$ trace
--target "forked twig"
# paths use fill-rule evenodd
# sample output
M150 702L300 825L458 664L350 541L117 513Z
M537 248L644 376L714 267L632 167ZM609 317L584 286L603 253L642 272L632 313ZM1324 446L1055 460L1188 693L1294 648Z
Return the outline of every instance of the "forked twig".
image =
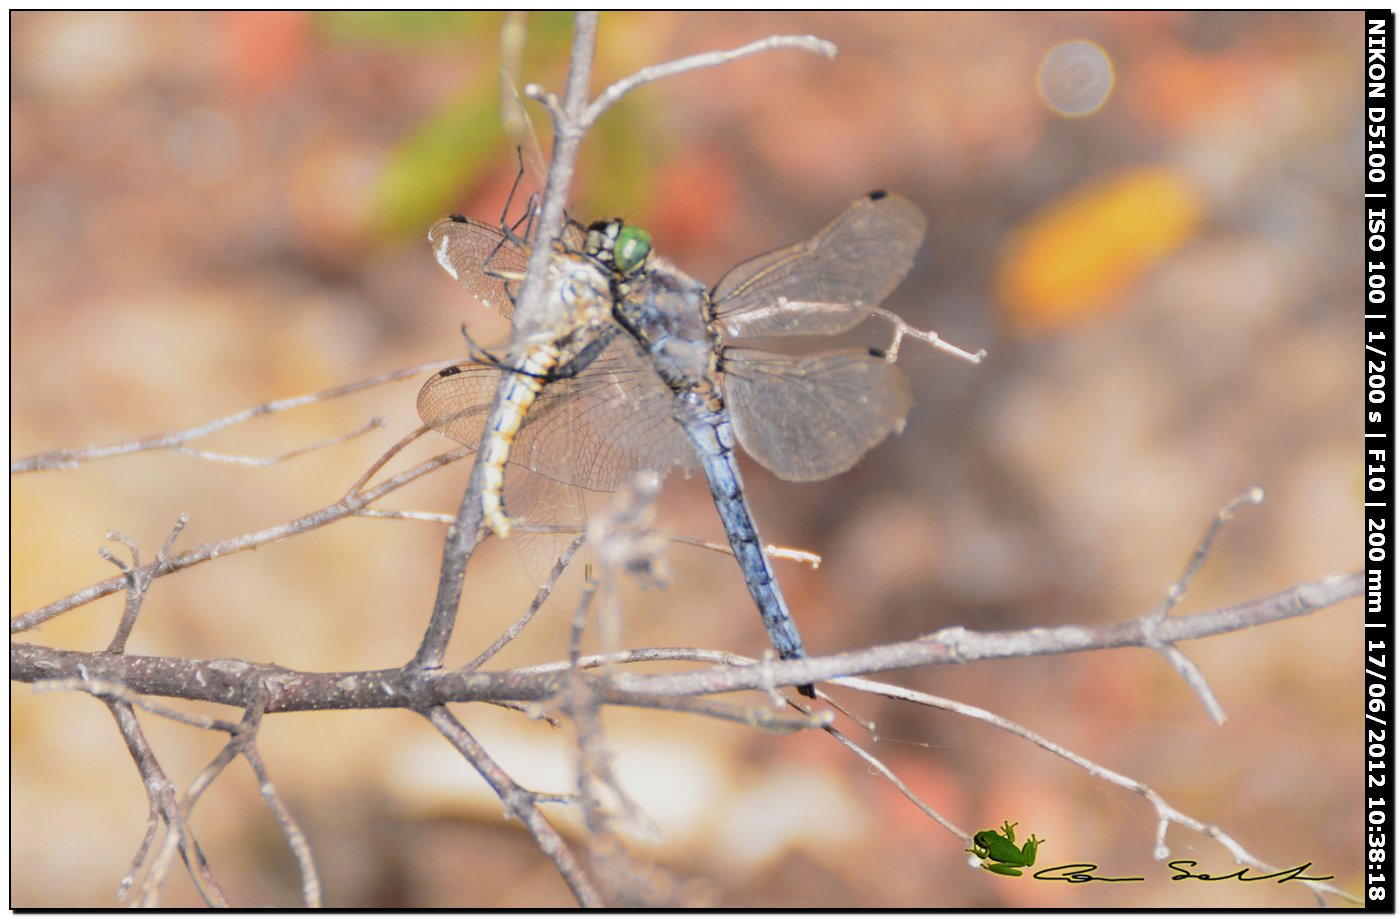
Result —
M163 561L139 569L141 577L158 578L210 560L237 552L251 550L355 515L384 496L471 453L466 447L437 456L365 490L283 524L195 548ZM98 583L10 620L10 630L13 634L32 629L72 609L115 592L129 582L124 574Z
M535 839L542 852L551 859L580 904L585 907L600 907L605 905L595 885L573 855L568 845L540 811L535 797L516 783L495 761L465 727L444 706L435 706L422 713L458 750L466 760L488 783L511 815L519 818Z
M1158 816L1157 841L1152 854L1157 861L1165 860L1171 853L1164 841L1170 823L1176 823L1217 840L1231 852L1237 864L1249 865L1266 872L1280 870L1256 858L1219 827L1196 820L1168 804L1163 797L1149 786L1094 762L1017 723L979 707L864 678L845 678L839 683L852 689L950 712L972 718L1022 738L1079 767L1089 774L1140 795L1152 805ZM1357 897L1332 885L1300 878L1317 894L1324 891L1353 902L1360 902ZM969 836L931 813L941 824L966 841Z
M1147 640L1146 647L1161 653L1200 699L1212 721L1220 726L1227 719L1224 710L1200 669L1178 648L1170 641L1158 641L1155 626L1165 621L1169 613L1182 599L1191 581L1202 566L1217 538L1236 510L1246 504L1257 505L1263 502L1263 490L1255 486L1231 501L1219 511L1192 555L1182 575L1168 590L1163 602L1141 619Z
M896 314L881 307L872 308L871 313L891 323L894 331L890 346L886 350L885 359L892 364L897 361L902 340L907 336L920 340L935 348L969 363L978 364L988 355L986 349L981 349L976 352L969 352L948 342L932 330L921 330L913 326Z
M202 794L233 760L237 752L236 740L231 739L220 751L211 762L190 784L179 802L178 812L182 826L189 817ZM144 908L152 908L158 905L160 894L170 870L177 845L180 841L176 834L168 832L142 884L138 905ZM201 887L201 893L211 905L227 905L226 901L222 902L211 901L209 895ZM199 863L204 864L201 854ZM218 900L223 900L221 892Z
M153 450L183 448L191 441L204 437L214 432L255 418L325 401L373 387L439 370L452 363L447 361L436 361L402 369L305 395L271 401L189 428L116 444L91 446L86 448L47 451L11 461L11 473L71 468L86 462ZM290 452L289 457L324 445L324 443Z
M106 538L123 543L131 555L131 565L125 564L104 547L99 550L100 556L120 568L127 583L128 596L122 619L107 649L108 653L117 654L122 653L144 602L145 597L154 579L153 572L165 564L170 550L190 518L188 514L181 514L158 552L154 563L148 570L141 567L138 546L127 535L114 531L109 531Z
M122 880L118 893L119 899L125 899L148 854L158 828L157 816L167 825L166 846L179 852L201 897L211 906L228 906L227 901L175 798L174 786L159 764L130 705L125 702L108 700L106 704L115 719L126 746L141 775L149 799L149 812L146 832L126 876Z
M603 91L588 107L582 115L581 127L586 130L607 110L629 92L641 86L663 79L702 69L714 68L744 57L780 49L795 49L817 54L834 60L838 49L834 43L810 35L802 36L771 36L731 50L700 53L662 64L645 67L630 76L616 82ZM525 94L549 104L540 88L532 85L526 87Z
M385 428L385 421L381 418L375 417L361 427L349 432L299 447L271 457L255 457L202 450L180 445L169 447L172 452L208 461L259 468L269 467L293 458L328 447L347 442L375 430Z
M570 665L565 661L522 667L505 672L438 670L425 673L408 669L318 673L238 660L211 661L70 651L14 642L11 648L11 679L20 683L73 677L118 682L138 693L247 706L249 681L274 682L281 688L268 707L268 712L421 707L457 701L511 701L529 704L550 699L559 691L559 673ZM658 661L690 661L714 664L707 670L646 674L619 672L608 675L608 704L650 706L657 696L690 696L787 686L896 669L1145 645L1140 622L1130 622L983 633L954 627L925 638L798 660L761 663L740 655L687 648L653 648L580 658L579 667ZM1171 618L1159 627L1159 637L1178 641L1231 632L1307 613L1361 595L1364 584L1360 572L1296 586L1276 594L1221 609Z

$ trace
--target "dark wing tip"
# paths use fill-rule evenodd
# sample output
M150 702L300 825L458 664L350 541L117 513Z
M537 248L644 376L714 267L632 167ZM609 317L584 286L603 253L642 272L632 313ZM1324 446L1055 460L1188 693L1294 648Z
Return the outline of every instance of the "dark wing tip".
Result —
M872 201L878 201L884 198L888 197L889 193L885 190L881 189L877 189L868 194L867 198Z
M467 223L468 221L466 217L459 213L454 213L449 215L448 219L454 222L461 223Z
M884 360L887 356L885 352L877 348L871 347L867 349L870 356Z
M459 366L450 366L438 372L438 377L446 377L455 375L463 372L463 368Z

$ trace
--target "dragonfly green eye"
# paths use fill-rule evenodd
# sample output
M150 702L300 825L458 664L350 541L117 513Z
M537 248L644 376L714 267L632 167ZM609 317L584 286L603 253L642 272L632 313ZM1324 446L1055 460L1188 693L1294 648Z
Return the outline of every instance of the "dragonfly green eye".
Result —
M651 250L651 235L645 230L637 227L627 226L621 230L614 245L613 259L616 269L623 274L631 274L644 264Z

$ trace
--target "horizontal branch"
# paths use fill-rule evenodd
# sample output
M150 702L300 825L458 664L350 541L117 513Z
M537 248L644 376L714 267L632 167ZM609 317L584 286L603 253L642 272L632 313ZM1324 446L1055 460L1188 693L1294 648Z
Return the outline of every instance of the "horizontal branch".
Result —
M772 688L911 667L1103 649L1209 637L1312 612L1362 594L1363 578L1359 572L1302 585L1246 603L1158 622L1150 629L1139 620L1096 626L1072 626L983 633L952 627L921 639L794 661L768 661L676 673L642 675L613 671L579 675L593 681L592 690L604 704L654 707L656 698ZM237 660L201 660L67 651L23 643L11 644L11 680L26 683L69 678L120 683L136 694L173 697L245 707L257 693L271 692L267 712L404 708L419 710L449 702L543 702L560 693L568 666L567 662L503 672L393 670L317 673ZM640 651L608 657L610 663L666 659L674 660L715 659L714 652L675 649L665 652Z

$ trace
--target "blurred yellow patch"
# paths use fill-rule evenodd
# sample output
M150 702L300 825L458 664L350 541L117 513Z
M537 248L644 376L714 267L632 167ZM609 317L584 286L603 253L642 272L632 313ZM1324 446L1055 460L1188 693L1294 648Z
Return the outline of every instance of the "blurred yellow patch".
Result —
M1114 175L1076 190L1033 215L1010 240L998 270L996 288L1007 318L1016 332L1035 333L1062 328L1101 313L1117 304L1121 293L1191 236L1199 225L1203 206L1199 189L1184 175L1167 168L1140 168Z

